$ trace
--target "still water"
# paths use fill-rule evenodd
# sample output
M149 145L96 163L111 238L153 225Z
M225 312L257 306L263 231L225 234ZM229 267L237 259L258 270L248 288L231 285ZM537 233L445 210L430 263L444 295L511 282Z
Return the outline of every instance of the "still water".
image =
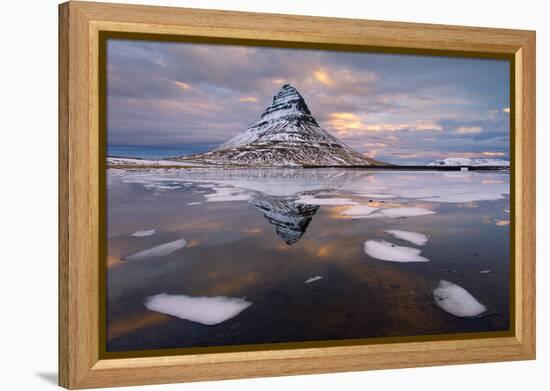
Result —
M508 172L373 171L352 169L232 169L165 169L107 170L108 242L107 275L107 351L113 351L311 341L507 330L509 326L510 213ZM486 309L480 316L462 317L444 311L433 296L442 279L462 287ZM366 251L365 243L387 243L391 250L409 249L397 253L397 260L384 260L385 255ZM429 239L424 245L397 238L386 230L410 231ZM410 249L418 250L422 263L407 258Z

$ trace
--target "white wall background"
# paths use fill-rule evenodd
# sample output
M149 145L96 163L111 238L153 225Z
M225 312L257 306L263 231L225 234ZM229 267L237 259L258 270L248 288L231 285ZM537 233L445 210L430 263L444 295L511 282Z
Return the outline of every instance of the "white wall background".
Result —
M0 27L2 43L0 82L1 109L0 136L0 194L2 209L0 216L0 288L2 293L0 304L0 359L2 363L1 390L38 390L55 388L57 365L57 0L2 1ZM537 30L538 108L537 122L538 208L538 361L412 369L201 383L135 388L130 389L207 391L219 389L244 391L251 390L307 389L434 390L492 390L543 389L550 379L549 312L549 242L549 209L545 202L550 196L550 186L546 169L550 168L548 121L549 62L548 55L549 24L547 2L532 0L513 1L493 0L430 1L426 0L361 1L353 0L265 0L261 1L243 0L153 0L145 1L134 0L133 3L265 12L495 27L530 29Z

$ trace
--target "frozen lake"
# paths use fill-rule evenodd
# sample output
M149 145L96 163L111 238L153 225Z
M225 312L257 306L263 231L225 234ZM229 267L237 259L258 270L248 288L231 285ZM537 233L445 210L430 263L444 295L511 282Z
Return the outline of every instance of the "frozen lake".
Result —
M507 330L509 326L509 303L510 235L509 174L505 172L462 172L331 169L141 169L131 170L109 169L107 176L108 243L107 276L107 351L112 351L308 341Z

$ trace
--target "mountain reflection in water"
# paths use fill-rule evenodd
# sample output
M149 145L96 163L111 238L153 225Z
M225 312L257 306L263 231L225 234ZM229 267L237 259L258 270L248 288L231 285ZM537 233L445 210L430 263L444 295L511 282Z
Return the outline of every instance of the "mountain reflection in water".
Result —
M275 233L289 245L296 243L304 234L313 217L319 208L319 206L296 203L294 199L278 198L262 196L258 194L252 197L248 202L262 212L267 221L275 227Z

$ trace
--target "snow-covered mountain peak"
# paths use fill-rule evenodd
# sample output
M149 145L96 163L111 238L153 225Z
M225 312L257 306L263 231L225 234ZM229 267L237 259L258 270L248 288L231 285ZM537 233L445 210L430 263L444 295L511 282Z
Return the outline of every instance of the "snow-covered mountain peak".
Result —
M276 120L296 118L306 116L315 121L311 115L311 113L304 99L297 89L286 83L277 94L273 98L272 105L267 108L261 116L261 122L266 121L276 121Z
M302 95L291 85L285 83L273 98L272 104L261 114L259 121L243 132L235 136L210 152L177 158L180 160L222 165L247 165L267 167L284 166L363 166L384 164L375 161L357 152L320 127L308 107Z

